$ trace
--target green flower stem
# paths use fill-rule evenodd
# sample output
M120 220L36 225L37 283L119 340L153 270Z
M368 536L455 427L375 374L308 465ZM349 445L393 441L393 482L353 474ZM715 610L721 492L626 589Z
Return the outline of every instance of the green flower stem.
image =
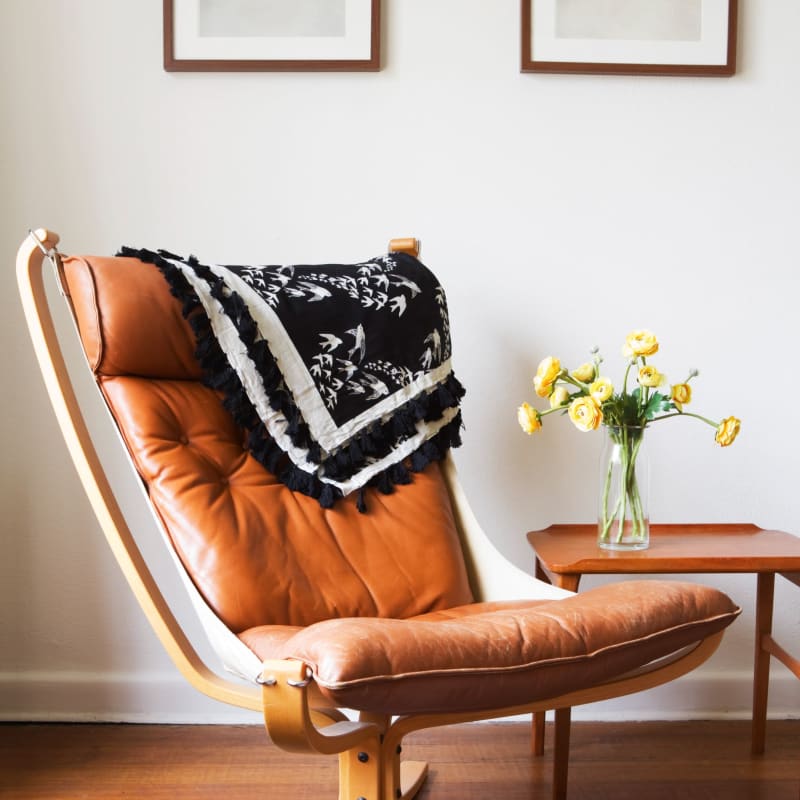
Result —
M634 361L629 361L628 365L624 374L622 395L627 394L627 382L630 370L633 365Z
M642 505L641 498L636 477L636 462L644 435L643 432L636 441L630 456L626 478L626 496L630 496L631 504L632 534L634 538L642 539L644 535L644 513Z
M589 385L580 381L572 376L566 371L562 371L559 379L563 381L571 384L575 386L588 394L589 390Z
M568 406L557 406L541 411L536 410L540 418L556 412L563 412Z
M603 529L600 537L602 541L608 541L611 526L619 509L621 499L618 495L616 506L613 513L609 514L608 509L608 498L610 490L613 467L610 460L609 463L604 484L603 497Z
M619 521L616 540L618 543L622 541L624 534L624 526L627 509L630 482L629 475L630 470L628 433L627 428L623 427L622 432L623 438L621 456L622 466L620 476L620 496L622 501L619 516Z
M650 391L650 387L645 386L641 388L639 396L639 405L640 411L646 407L649 400ZM643 368L646 364L646 357L640 357L641 365Z
M653 422L679 416L696 418L706 423L715 428L718 428L720 424L698 414L690 412L676 412L653 418L650 422Z

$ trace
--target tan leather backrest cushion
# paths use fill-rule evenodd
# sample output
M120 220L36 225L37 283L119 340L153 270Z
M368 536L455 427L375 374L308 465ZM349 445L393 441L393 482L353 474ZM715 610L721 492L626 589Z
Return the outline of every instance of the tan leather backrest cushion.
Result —
M129 258L69 258L65 268L84 346L140 475L181 559L204 597L234 632L266 624L304 626L324 619L359 616L404 618L467 603L472 600L448 492L440 468L435 464L389 496L370 491L368 514L358 513L354 498L346 498L333 509L324 511L315 500L290 492L244 450L242 434L213 391L202 385L193 357L194 337L158 269Z
M64 267L85 351L93 370L100 375L136 375L148 377L198 380L202 371L194 357L195 345L194 333L182 316L180 303L171 296L165 280L153 265L144 265L136 259L119 257L71 257L64 260Z

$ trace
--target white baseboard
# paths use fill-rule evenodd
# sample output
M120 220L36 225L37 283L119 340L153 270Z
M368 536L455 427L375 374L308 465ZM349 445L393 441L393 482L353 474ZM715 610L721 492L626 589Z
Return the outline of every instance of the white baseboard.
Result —
M63 722L120 722L174 724L262 724L261 715L211 700L195 690L179 676L167 673L115 673L53 672L7 673L0 673L0 721ZM589 721L716 719L748 719L751 713L752 677L748 671L701 672L655 689L600 703L586 705L573 709L573 719ZM770 684L769 717L778 719L800 717L800 682L784 669L774 669Z
M263 724L260 714L231 706L211 699L194 689L178 674L158 673L30 672L26 673L0 673L0 721L63 722L117 722L179 724Z
M654 689L598 703L582 705L573 709L572 719L578 721L606 721L610 722L663 720L668 721L691 720L739 719L748 720L752 717L752 673L747 671L716 671L702 670ZM770 679L768 713L769 719L790 719L800 717L800 681L782 668L774 669Z

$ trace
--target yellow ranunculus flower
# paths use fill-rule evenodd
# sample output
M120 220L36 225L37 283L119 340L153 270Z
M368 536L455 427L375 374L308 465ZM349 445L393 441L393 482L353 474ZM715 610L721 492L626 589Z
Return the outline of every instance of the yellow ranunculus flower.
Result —
M563 386L556 386L553 390L550 396L549 401L551 408L557 408L566 404L569 400L569 391Z
M623 352L626 358L624 387L615 389L608 377L600 374L602 360L596 347L591 350L591 360L568 372L554 356L545 357L538 365L533 382L537 395L548 399L550 408L540 411L525 402L518 409L518 421L524 431L530 434L542 430L544 415L566 411L574 426L585 432L597 430L601 425L615 426L639 424L642 428L653 422L680 415L699 419L715 429L715 440L722 448L731 445L740 434L741 421L732 415L719 422L701 415L684 411L683 405L692 402L693 389L689 382L699 374L692 368L683 382L674 384L652 364L648 363L659 350L659 342L651 331L637 328L626 336ZM634 384L634 373L638 382L636 388L629 392L628 386ZM635 459L638 450L630 450L629 461ZM632 442L638 447L639 438Z
M626 337L625 345L623 347L623 355L627 358L653 355L658 351L659 345L655 335L651 331L644 329L640 329L632 332Z
M574 370L573 370L571 374L575 379L584 383L588 383L594 379L595 375L595 368L593 364L587 362L583 364Z
M740 430L741 422L738 418L732 416L723 420L718 427L716 432L715 441L724 447L733 443Z
M574 399L568 410L569 417L578 429L586 432L596 430L602 422L603 416L600 407L591 396L582 396Z
M530 435L540 430L542 426L540 416L538 411L525 401L518 409L518 421L524 432Z
M598 378L590 385L589 390L591 397L599 404L601 404L610 398L613 393L613 386L607 378L602 376Z
M536 393L541 397L548 397L552 391L552 387L561 372L561 365L559 359L549 356L540 362L533 382Z
M684 404L688 404L691 400L691 388L688 383L674 384L671 390L671 398L676 407L681 411Z
M657 369L651 365L645 365L640 368L638 375L638 383L643 386L652 388L661 385L663 379L663 375L657 371Z

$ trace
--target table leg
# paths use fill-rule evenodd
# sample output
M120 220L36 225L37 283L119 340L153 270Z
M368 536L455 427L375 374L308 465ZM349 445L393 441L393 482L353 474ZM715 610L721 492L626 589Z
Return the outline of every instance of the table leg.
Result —
M570 591L577 592L581 576L580 574L559 574L546 572L537 557L535 561L535 577L539 579ZM543 756L545 746L545 726L546 712L542 711L533 713L532 722L531 750L534 756Z
M533 712L532 719L532 729L531 750L534 756L542 756L544 753L545 739L545 733L546 711Z
M752 729L751 738L751 750L754 755L764 754L770 665L770 654L764 647L764 637L770 635L772 629L775 573L758 573L757 581L755 650Z
M543 567L538 557L535 557L535 569L534 573L536 578L543 581L547 583L551 583L550 577Z

